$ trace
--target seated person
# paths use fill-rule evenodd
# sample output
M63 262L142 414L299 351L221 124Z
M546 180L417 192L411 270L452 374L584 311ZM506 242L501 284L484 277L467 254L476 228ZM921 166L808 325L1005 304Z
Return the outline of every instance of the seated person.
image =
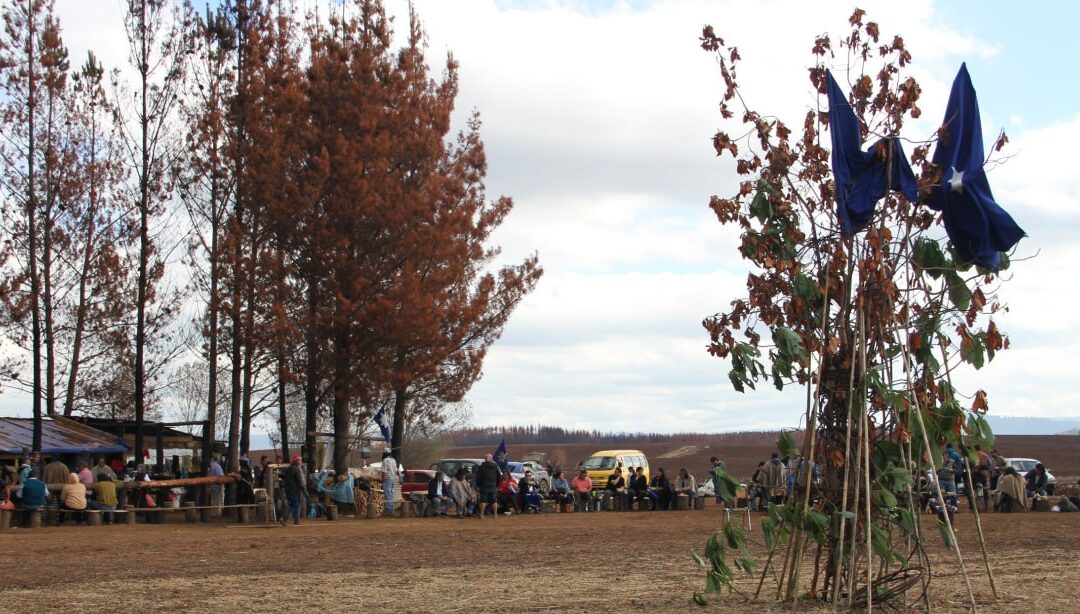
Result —
M75 473L70 473L67 483L63 485L60 496L63 511L60 518L60 523L64 523L64 516L69 514L74 516L79 525L83 519L83 513L87 509L86 486L80 482L79 475Z
M670 482L667 477L663 468L658 468L657 475L653 477L649 488L650 496L656 505L653 509L665 510L674 509L672 490Z
M518 483L513 478L509 470L504 472L499 484L497 495L497 507L505 513L508 514L518 511Z
M48 490L46 485L41 479L34 477L30 477L21 482L22 489L21 507L25 512L21 526L30 526L29 517L29 511L43 510L47 504L47 497Z
M637 467L636 471L630 472L628 479L627 490L627 499L628 503L627 508L630 509L635 501L639 502L639 509L642 509L645 504L651 502L649 494L649 485L642 467Z
M1007 513L1027 510L1027 499L1024 480L1013 467L1006 467L998 481L998 488L996 506L996 511Z
M444 479L444 474L439 470L428 484L428 498L432 506L432 516L446 516L451 502L450 492Z
M1033 469L1024 475L1026 493L1028 497L1041 497L1047 495L1048 479L1047 473L1042 463L1037 463Z
M591 511L592 493L592 480L588 476L587 470L581 469L578 475L571 481L570 486L573 492L576 511Z
M105 524L111 524L114 519L113 511L117 506L117 498L115 485L106 473L98 473L93 493L93 499L87 502L87 506L92 510L97 510L104 511L103 518Z
M622 510L624 500L627 490L626 480L622 475L622 469L617 467L612 475L608 479L604 492L603 497L614 501L613 505L613 509Z
M573 495L568 481L566 480L562 471L557 471L553 476L552 486L549 495L560 506L573 501Z
M464 469L459 468L450 484L450 495L452 499L459 517L463 517L472 514L477 498L469 482L466 478L466 473Z
M519 495L521 502L521 511L526 512L540 512L542 499L533 480L531 472L527 470L519 481L518 485Z
M672 486L673 495L672 496L672 503L675 503L675 497L681 494L684 494L691 498L688 502L693 503L693 496L698 496L698 480L694 479L685 467L681 467L678 471L678 476ZM766 463L760 463L763 465Z

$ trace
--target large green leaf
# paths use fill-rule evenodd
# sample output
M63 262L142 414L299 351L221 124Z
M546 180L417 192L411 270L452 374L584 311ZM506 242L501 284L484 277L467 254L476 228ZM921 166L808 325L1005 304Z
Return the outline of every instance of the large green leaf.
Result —
M954 271L951 270L946 272L945 276L950 300L956 308L962 311L967 311L970 305L972 293L962 278Z

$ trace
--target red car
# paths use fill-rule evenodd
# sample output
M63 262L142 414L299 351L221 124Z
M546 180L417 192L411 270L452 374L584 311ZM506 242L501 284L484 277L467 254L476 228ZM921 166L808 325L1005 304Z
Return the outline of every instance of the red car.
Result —
M401 493L418 492L426 493L430 480L434 478L435 474L434 470L410 469L405 470L401 488Z

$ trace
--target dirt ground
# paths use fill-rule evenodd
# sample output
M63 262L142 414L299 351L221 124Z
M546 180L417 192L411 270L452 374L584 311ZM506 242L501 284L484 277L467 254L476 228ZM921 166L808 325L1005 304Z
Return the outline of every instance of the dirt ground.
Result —
M298 528L226 524L56 527L0 532L5 562L0 594L0 612L258 612L316 610L322 612L623 612L628 611L699 612L690 602L693 591L704 586L704 578L688 554L722 523L723 513L711 505L701 512L615 512L516 516L482 520L449 518L311 521ZM960 513L957 518L959 539L981 612L1070 612L1080 595L1080 570L1075 561L1075 545L1080 542L1080 514L1032 513L1008 515L986 514L982 516L999 596L994 601L983 565L972 514ZM933 611L965 611L967 597L956 560L935 536L930 542L931 556L936 560L931 587ZM719 612L782 611L766 599L750 606L741 596L724 596L706 610ZM753 555L763 561L757 514L751 536ZM757 580L745 579L736 588L752 593ZM802 611L832 611L807 606Z

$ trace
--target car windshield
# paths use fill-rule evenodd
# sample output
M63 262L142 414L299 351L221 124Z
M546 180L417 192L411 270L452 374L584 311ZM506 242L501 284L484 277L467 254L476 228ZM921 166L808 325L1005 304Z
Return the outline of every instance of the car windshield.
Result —
M523 473L523 464L519 462L510 462L506 464L512 473Z
M615 457L591 457L585 462L584 467L585 469L594 470L604 470L613 468L615 464Z
M1037 461L1031 460L1015 460L1010 463L1018 472L1024 473L1030 471L1034 469Z

